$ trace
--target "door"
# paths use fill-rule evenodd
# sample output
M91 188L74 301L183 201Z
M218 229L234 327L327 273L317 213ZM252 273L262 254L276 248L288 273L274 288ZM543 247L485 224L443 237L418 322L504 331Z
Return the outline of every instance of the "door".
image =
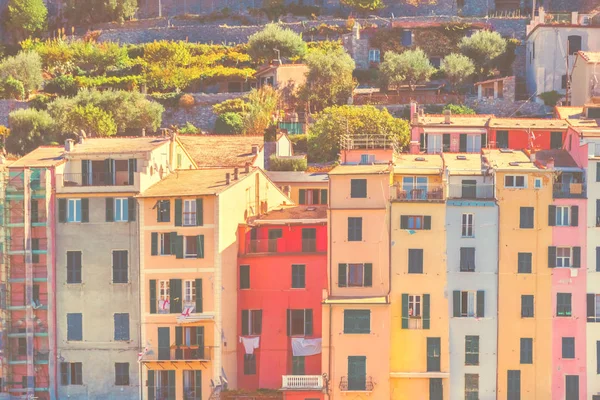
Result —
M158 329L158 360L170 360L170 328L160 327Z
M441 357L441 338L427 338L427 372L439 372L441 367L440 359Z
M348 391L366 391L366 356L348 356Z
M268 232L268 252L277 252L278 246L278 239L282 238L282 230L280 229L270 229Z
M579 400L579 376L575 375L566 375L566 395L565 400Z
M477 181L475 180L463 180L462 183L462 196L460 197L467 199L473 199L477 197L476 194L476 185Z
M443 400L443 390L442 379L440 378L430 378L429 381L429 400Z
M416 185L418 199L424 200L427 199L428 185L428 181L427 177L417 177L416 179L417 187Z
M412 177L403 177L402 184L403 190L407 199L412 199L412 195L414 187L414 178Z
M550 148L553 149L561 149L562 147L562 132L551 132L551 137Z

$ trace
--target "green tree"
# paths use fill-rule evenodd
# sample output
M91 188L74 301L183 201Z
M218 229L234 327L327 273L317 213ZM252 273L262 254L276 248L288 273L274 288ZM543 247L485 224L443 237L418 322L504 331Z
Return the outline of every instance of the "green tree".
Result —
M506 52L507 46L507 42L499 33L486 30L481 30L469 37L463 37L459 44L459 48L462 53L473 60L481 76L486 76L497 58Z
M475 67L471 59L461 54L451 53L443 59L440 68L450 83L454 91L456 91L458 86L460 85L475 72Z
M375 11L384 8L383 0L341 0L341 3L350 7L359 12Z
M289 29L283 28L279 24L270 23L265 26L264 29L250 36L248 42L248 52L253 59L260 61L267 61L277 58L278 54L275 49L279 50L279 56L284 58L303 57L307 50L307 45L303 40L301 36Z
M4 81L0 82L0 94L3 98L12 99L23 100L25 95L24 85L19 81L9 76Z
M315 49L308 53L305 61L309 69L306 83L300 90L300 94L302 99L308 102L312 110L321 110L329 106L347 104L352 95L355 84L352 74L356 64L343 48L338 48L337 50L325 51Z
M474 115L477 113L473 109L465 105L459 104L446 104L448 105L444 106L443 110L449 110L452 114L459 115Z
M220 134L242 134L244 129L244 124L243 117L239 113L231 112L225 112L225 113L218 115L217 119L215 123L215 133Z
M40 57L37 53L29 51L21 51L16 56L6 58L0 65L0 80L5 80L10 77L23 83L26 98L30 93L39 89L43 83L42 66Z
M88 104L84 106L80 105L75 106L69 113L65 124L62 129L69 133L77 134L83 130L88 137L107 137L116 135L117 127L111 115L98 107L91 104Z
M417 84L427 82L435 71L427 56L423 50L418 49L406 51L400 54L393 52L386 52L384 56L384 60L381 64L380 69L384 81L388 84L399 86L404 83L408 84L411 91L416 89Z
M105 22L121 22L134 16L137 9L137 0L65 0L64 11L65 15L70 22L83 25L92 23Z
M279 102L279 93L270 86L265 86L257 90L255 88L248 94L247 99L248 101L246 111L243 117L244 121L244 134L263 134L266 129L272 124Z
M48 12L45 4L43 0L9 0L7 7L5 26L8 32L10 32L15 42L18 42L30 36L39 34L45 30L47 22L47 16Z
M325 109L316 116L315 122L310 128L308 140L308 156L310 162L319 162L336 161L340 150L339 142L343 135L353 136L374 135L384 135L396 141L399 149L403 149L408 144L410 136L409 124L404 120L395 118L385 109L380 110L372 106L360 106L362 107L343 105L345 106L333 106Z
M55 124L51 116L45 111L41 111L33 109L22 109L11 112L9 116L10 135L6 138L6 148L8 152L20 155L23 155L33 150L39 146L55 141Z

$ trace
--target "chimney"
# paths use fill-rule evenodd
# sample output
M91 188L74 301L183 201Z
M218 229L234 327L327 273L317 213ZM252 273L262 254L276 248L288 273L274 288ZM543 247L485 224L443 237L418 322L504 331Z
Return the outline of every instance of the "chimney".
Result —
M284 187L283 185L283 190L282 190L285 196L286 195L287 197L291 197L291 186L289 185L285 185Z
M410 151L410 154L419 154L420 152L420 145L419 141L410 141L409 147Z
M144 137L146 136L146 129L144 128L142 128L141 132L141 136Z
M536 154L532 151L530 154L530 161L533 163L537 162L536 161Z
M230 183L230 173L226 173L226 185L229 185Z
M418 123L417 104L416 102L412 101L410 103L410 119L411 123Z
M449 110L444 110L443 114L444 116L444 123L447 124L451 124L451 111Z
M238 180L238 173L239 171L237 167L235 169L234 167L233 180Z
M65 142L65 151L67 152L71 152L73 149L74 151L75 143L73 139L66 139Z
M552 157L550 157L547 162L546 165L547 169L552 170L554 169L554 158Z
M271 65L273 66L277 66L281 65L281 60L279 59L274 59L271 61Z
M254 144L251 146L252 152L253 155L257 155L259 150L259 146Z
M578 13L579 12L575 11L571 13L571 24L576 25L580 24L579 23L578 18Z
M85 132L82 129L78 137L78 144L84 144L84 143L86 136Z
M244 171L247 175L249 173L250 165L250 164L251 163L247 162L246 161Z

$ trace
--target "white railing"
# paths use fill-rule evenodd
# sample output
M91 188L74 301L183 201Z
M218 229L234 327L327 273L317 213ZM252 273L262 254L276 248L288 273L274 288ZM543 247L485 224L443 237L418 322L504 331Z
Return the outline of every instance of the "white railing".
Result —
M283 375L282 378L282 389L316 389L318 390L323 388L323 377L320 375Z

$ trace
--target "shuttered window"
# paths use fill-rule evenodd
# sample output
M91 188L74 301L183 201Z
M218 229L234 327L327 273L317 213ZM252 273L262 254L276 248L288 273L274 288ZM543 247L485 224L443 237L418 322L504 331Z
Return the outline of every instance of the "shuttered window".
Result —
M344 310L344 334L363 334L370 333L370 310Z
M408 249L408 273L414 273L423 274L423 249Z
M128 252L129 251L125 250L112 251L113 259L113 283L128 283Z
M518 273L532 273L532 253L518 253Z
M68 313L67 316L67 341L83 341L82 328L82 313Z
M365 179L351 179L351 198L366 198L367 196L367 180Z
M240 289L250 289L250 266L248 265L242 265L239 267L240 281Z
M571 306L571 293L557 293L557 317L567 317L571 316L572 311Z
M465 365L479 365L479 336L465 336Z
M362 241L362 218L358 217L348 217L348 241Z
M524 318L533 318L534 316L534 296L532 295L521 295L521 317Z
M305 280L305 265L298 265L294 264L296 265L292 265L292 288L304 288L306 287Z
M520 396L521 388L521 370L507 370L507 400L521 400L521 394Z
M533 364L533 338L520 338L520 364Z
M562 340L562 358L565 359L574 359L575 357L575 338L573 337L563 337Z
M460 272L475 272L475 248L471 247L460 247Z
M519 227L522 229L533 229L534 225L534 207L520 207L520 223Z
M130 339L129 317L129 313L115 313L114 316L114 341L129 341Z
M66 258L67 256L67 283L82 283L82 251L67 251Z

